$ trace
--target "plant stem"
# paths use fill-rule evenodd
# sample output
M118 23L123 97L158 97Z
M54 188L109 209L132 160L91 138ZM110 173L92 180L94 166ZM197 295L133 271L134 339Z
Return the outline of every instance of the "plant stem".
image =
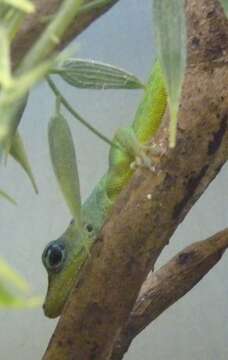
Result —
M57 87L52 79L48 76L47 79L47 81L50 87L54 93L59 99L63 105L73 116L75 118L82 124L86 127L93 133L101 139L106 143L111 146L118 146L113 143L113 142L91 125L74 109L64 97L60 91Z
M18 11L14 13L14 15L9 23L9 25L7 29L8 33L8 34L10 41L12 41L16 35L19 28L26 15L22 12L20 11Z
M52 51L61 40L62 36L64 35L65 31L74 19L78 12L81 4L81 0L65 0L62 4L58 12L51 23L48 26L36 43L28 53L20 65L18 70L20 72L26 69L29 69L34 66L38 63L46 58L48 54Z
M82 5L78 13L81 14L82 14L89 11L95 9L93 8L97 8L107 5L113 1L111 0L95 0L90 3L89 3Z
M178 110L179 104L171 104L171 101L169 101L170 122L170 123L169 126L169 144L170 148L174 148L176 144L177 122L178 112Z

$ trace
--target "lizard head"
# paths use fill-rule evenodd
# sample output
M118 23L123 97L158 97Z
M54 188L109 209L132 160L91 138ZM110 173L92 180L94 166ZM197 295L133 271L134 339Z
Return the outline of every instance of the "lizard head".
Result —
M70 292L76 279L82 265L87 257L88 253L87 246L89 246L91 236L88 227L82 229L76 226L74 222L71 222L64 234L56 240L50 242L43 251L42 257L42 261L48 273L48 288L44 304L43 306L44 312L47 317L54 318L60 315Z

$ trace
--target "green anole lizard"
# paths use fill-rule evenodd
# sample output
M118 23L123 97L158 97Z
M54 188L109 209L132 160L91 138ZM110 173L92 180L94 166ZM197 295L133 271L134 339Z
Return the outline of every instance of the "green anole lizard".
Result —
M89 250L107 218L120 192L129 181L134 171L132 165L138 156L144 157L143 147L154 135L160 124L167 104L167 98L164 81L159 62L155 62L150 78L146 87L144 97L139 107L132 125L127 128L118 130L109 153L109 168L91 194L82 206L79 203L80 213L77 219L72 221L62 236L58 239L49 243L45 249L42 256L42 261L48 272L48 289L44 305L44 311L47 316L53 318L59 316L72 287L76 280L81 267L87 258Z

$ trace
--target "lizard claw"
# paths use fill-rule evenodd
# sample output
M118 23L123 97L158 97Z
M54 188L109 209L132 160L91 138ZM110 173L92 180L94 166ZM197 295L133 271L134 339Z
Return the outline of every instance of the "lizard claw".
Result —
M153 172L155 172L157 167L155 166L159 163L160 158L164 153L164 149L163 149L158 145L153 143L152 145L140 145L140 149L139 153L135 156L135 160L130 164L131 169L135 170L139 167L143 167L148 169Z

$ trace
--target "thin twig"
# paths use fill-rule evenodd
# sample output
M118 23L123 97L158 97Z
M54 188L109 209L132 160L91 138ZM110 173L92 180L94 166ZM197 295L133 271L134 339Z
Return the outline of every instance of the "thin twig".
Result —
M47 78L47 81L54 94L56 95L64 106L72 115L75 119L76 119L87 128L94 134L100 138L103 141L110 146L116 146L113 142L95 128L91 125L74 109L69 103L58 88L52 79L51 79L49 75Z
M225 230L208 239L194 243L180 252L167 263L155 272L150 274L144 283L134 307L127 322L114 346L111 360L121 360L124 353L126 353L131 343L138 334L168 308L175 303L192 289L218 262L221 258L228 246L228 229Z
M36 13L26 18L12 45L12 59L14 69L17 65L27 53L39 37L42 32L43 32L44 26L48 25L54 18L59 8L63 2L62 0L32 0L36 8ZM69 42L79 34L94 21L120 0L108 0L104 1L102 6L100 0L97 8L94 4L94 0L84 0L84 5L79 11L79 15L74 20L68 31L64 34L63 38L59 43L55 43L54 49L57 50L63 49Z
M31 68L38 63L46 58L56 47L58 43L60 43L66 31L69 26L73 21L75 17L78 13L81 5L81 0L66 0L62 2L62 3L56 15L52 20L48 26L43 32L40 37L31 49L26 55L19 67L18 71L22 71Z

